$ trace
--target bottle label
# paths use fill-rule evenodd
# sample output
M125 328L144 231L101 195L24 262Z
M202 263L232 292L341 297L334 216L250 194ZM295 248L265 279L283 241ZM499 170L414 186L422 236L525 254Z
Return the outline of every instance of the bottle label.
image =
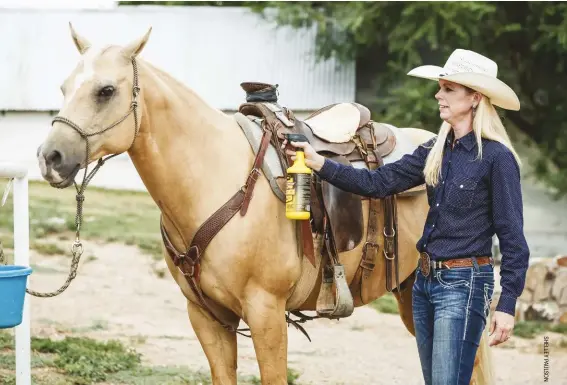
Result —
M286 188L286 211L293 212L310 212L310 199L311 189L310 185L311 179L311 174L289 174L287 179Z

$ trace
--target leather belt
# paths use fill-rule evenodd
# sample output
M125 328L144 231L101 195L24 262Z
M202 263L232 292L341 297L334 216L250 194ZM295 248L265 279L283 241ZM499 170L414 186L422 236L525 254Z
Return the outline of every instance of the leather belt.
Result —
M470 267L474 266L473 259L470 257L450 259L448 260L441 260L437 261L430 258L429 254L425 252L421 252L419 256L419 265L421 273L426 277L428 277L431 271L431 268L437 269L441 269L445 268L448 269L456 267ZM477 262L479 266L493 263L493 258L488 256L482 256L480 257L476 257Z

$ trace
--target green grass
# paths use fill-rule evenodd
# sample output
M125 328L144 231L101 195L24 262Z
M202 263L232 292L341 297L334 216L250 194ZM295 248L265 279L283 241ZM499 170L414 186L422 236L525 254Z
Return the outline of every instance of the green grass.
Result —
M149 384L172 385L212 385L209 372L193 371L185 367L148 367L141 364L141 355L133 349L128 348L118 341L112 340L104 342L82 337L68 337L55 341L48 338L32 337L32 383L39 385L79 385L94 384L102 382L126 385L144 385ZM0 331L0 385L15 384L14 372L15 366L13 339L13 333L6 331ZM237 383L244 385L259 385L261 380L256 376L242 376ZM299 372L288 368L288 385L298 385Z
M34 378L33 382L39 384L50 384L54 381L63 384L85 385L107 380L110 374L134 369L140 365L140 355L134 351L126 348L119 341L98 342L89 338L69 337L56 341L46 338L33 337L31 342L32 356L32 374ZM0 336L0 370L1 376L0 384L10 383L10 374L15 368L12 333L2 332Z
M521 321L516 323L514 327L513 334L516 336L529 339L534 338L538 335L545 332L552 332L562 334L567 336L567 324L560 324L554 325L548 322L538 321Z
M58 245L54 243L50 242L34 242L30 244L30 248L35 250L41 254L49 256L50 255L64 255L68 252Z
M392 293L387 293L382 296L369 304L373 308L382 313L393 314L399 314L398 304L396 299Z
M80 238L87 240L98 240L106 242L117 242L138 246L141 250L157 259L161 258L159 223L159 210L147 192L140 192L109 190L93 187L88 187L85 193L85 200L83 206L83 221ZM50 255L59 254L70 255L71 243L75 238L76 189L72 186L63 190L53 188L44 182L30 181L29 186L30 247L43 254ZM5 248L13 249L13 189L4 207L0 207L0 236ZM7 182L4 178L0 184L0 192L4 191ZM58 242L45 241L54 237ZM7 255L12 255L8 250Z

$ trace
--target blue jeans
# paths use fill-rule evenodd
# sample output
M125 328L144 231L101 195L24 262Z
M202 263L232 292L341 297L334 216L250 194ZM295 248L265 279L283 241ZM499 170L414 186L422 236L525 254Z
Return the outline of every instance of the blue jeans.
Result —
M445 268L436 270L432 266L429 276L425 277L418 266L412 296L413 315L417 344L425 385L468 385L472 376L473 366L480 339L486 325L494 287L494 272L491 264L481 266Z

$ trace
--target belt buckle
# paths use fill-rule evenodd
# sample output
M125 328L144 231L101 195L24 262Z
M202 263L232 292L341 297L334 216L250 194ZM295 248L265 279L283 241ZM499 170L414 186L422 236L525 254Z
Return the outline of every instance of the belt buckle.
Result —
M420 267L421 273L426 277L428 277L430 273L431 267L431 262L430 257L427 253L423 252L421 253L420 254L420 262L421 260Z

